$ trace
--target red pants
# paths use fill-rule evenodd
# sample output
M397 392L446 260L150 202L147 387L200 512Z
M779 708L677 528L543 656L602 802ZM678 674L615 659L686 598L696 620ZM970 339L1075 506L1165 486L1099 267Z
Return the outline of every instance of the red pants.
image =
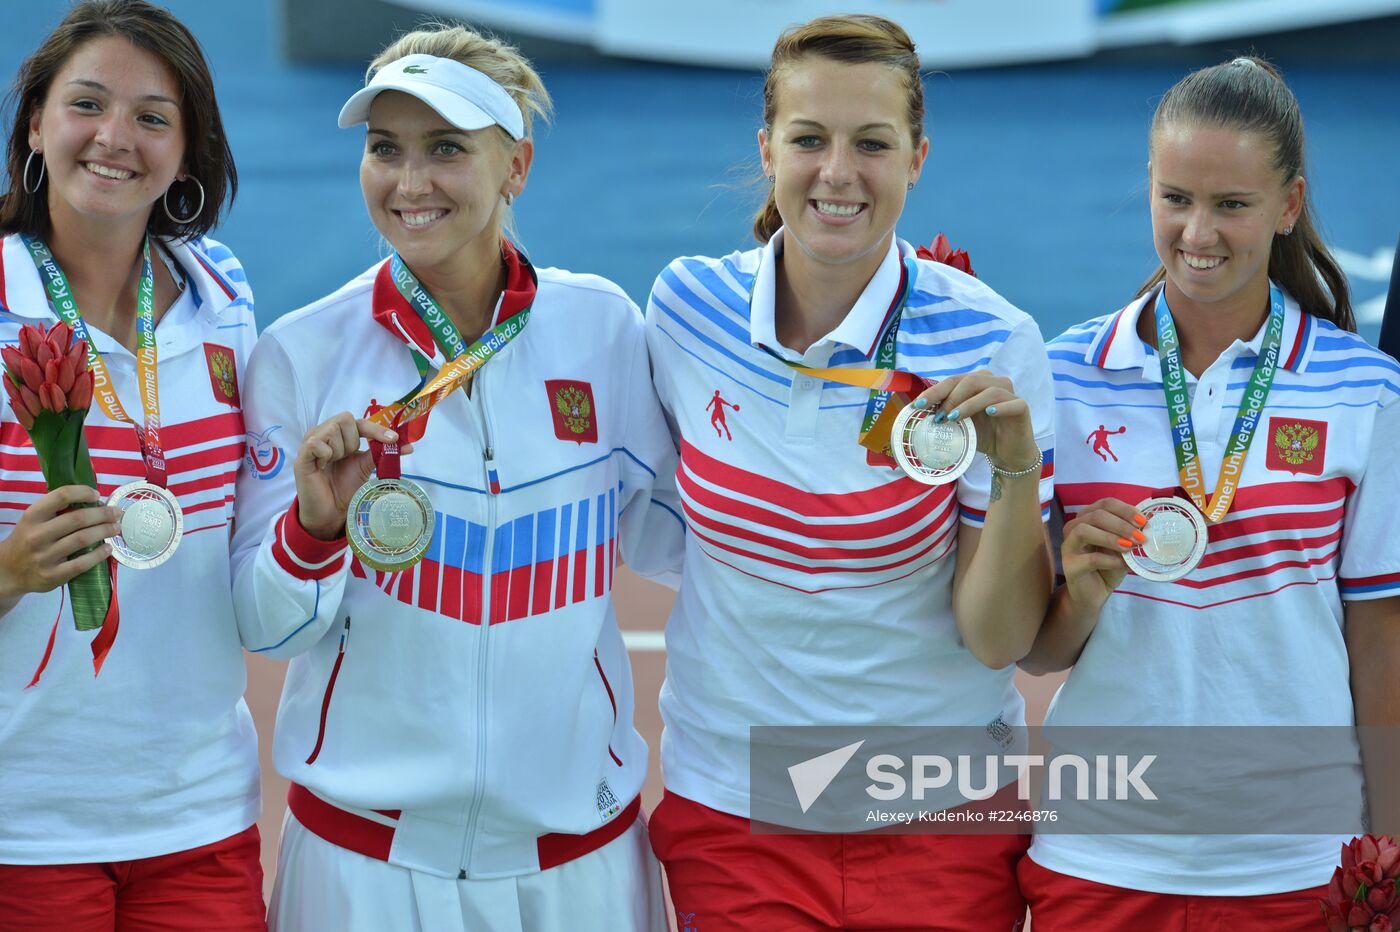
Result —
M58 865L0 865L0 928L8 932L248 932L266 932L259 833L256 824L236 835L195 849L131 861Z
M1020 884L1031 907L1033 932L1195 932L1315 932L1324 927L1318 902L1327 896L1327 886L1277 894L1233 897L1163 894L1120 888L1070 876L1049 870L1025 856L1019 867Z
M1028 846L1029 836L860 833L840 835L764 835L751 833L748 819L720 812L667 792L649 820L652 848L664 866L680 932L731 930L801 930L828 929L935 930L939 932L1015 932L1025 916L1025 905L1016 885L1016 866Z

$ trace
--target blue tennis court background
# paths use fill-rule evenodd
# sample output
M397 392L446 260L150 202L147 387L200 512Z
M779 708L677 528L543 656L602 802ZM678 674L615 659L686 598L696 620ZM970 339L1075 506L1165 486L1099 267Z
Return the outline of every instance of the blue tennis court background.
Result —
M978 275L1037 318L1047 337L1076 321L1120 307L1155 265L1148 225L1145 183L1146 129L1156 98L1189 67L1161 65L1093 62L934 74L927 79L931 155L899 228L904 238L925 243L941 230L970 253ZM748 222L759 199L754 136L760 120L760 75L626 62L538 63L558 108L555 125L538 131L537 156L530 183L516 210L522 240L537 263L604 274L642 304L656 273L677 254L721 254L751 245ZM363 131L336 129L338 107L362 82L362 68L292 65L282 62L273 0L226 3L172 0L168 4L203 41L216 73L218 92L240 172L240 193L232 213L216 235L240 255L255 291L260 326L334 289L385 253L365 214L356 176ZM1309 134L1310 181L1328 244L1348 252L1358 305L1382 297L1400 220L1400 67L1321 67L1283 64L1301 102ZM0 49L4 81L69 6L64 0L37 0L8 9ZM1372 321L1361 330L1373 341L1379 328Z

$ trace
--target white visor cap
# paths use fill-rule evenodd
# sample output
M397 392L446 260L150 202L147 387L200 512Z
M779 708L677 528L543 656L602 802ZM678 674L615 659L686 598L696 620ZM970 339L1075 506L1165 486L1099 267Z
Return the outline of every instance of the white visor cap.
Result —
M372 101L381 91L394 90L412 95L430 106L451 125L461 130L477 130L494 124L502 127L513 139L518 140L525 136L524 118L519 106L503 87L483 73L456 60L415 53L387 64L378 71L366 86L350 97L341 110L338 120L339 127L346 128L368 121Z

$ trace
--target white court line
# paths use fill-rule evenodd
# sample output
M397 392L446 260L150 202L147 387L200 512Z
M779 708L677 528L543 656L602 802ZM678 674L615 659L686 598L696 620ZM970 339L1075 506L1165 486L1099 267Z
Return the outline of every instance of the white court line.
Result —
M631 651L644 652L664 652L665 648L664 641L664 631L623 631L622 635L626 648Z

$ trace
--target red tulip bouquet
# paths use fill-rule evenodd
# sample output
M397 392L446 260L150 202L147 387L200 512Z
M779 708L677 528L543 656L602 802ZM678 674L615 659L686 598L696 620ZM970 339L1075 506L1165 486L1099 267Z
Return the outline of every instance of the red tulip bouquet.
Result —
M93 397L93 374L87 368L87 341L73 339L73 332L66 323L58 322L46 332L41 326L25 325L21 328L17 347L6 346L1 350L5 371L4 385L16 416L30 437L49 491L76 484L98 487L82 427ZM82 632L101 628L113 603L110 568L100 563L67 582L76 628ZM96 502L79 507L98 507Z
M1341 866L1336 869L1330 882L1328 899L1321 901L1322 914L1329 932L1389 932L1400 929L1400 896L1395 888L1400 874L1400 844L1388 836L1375 837L1367 834L1341 847Z
M940 232L928 247L921 246L917 248L915 255L919 258L939 262L955 268L972 276L977 277L971 266L969 255L964 249L953 251L945 234Z

